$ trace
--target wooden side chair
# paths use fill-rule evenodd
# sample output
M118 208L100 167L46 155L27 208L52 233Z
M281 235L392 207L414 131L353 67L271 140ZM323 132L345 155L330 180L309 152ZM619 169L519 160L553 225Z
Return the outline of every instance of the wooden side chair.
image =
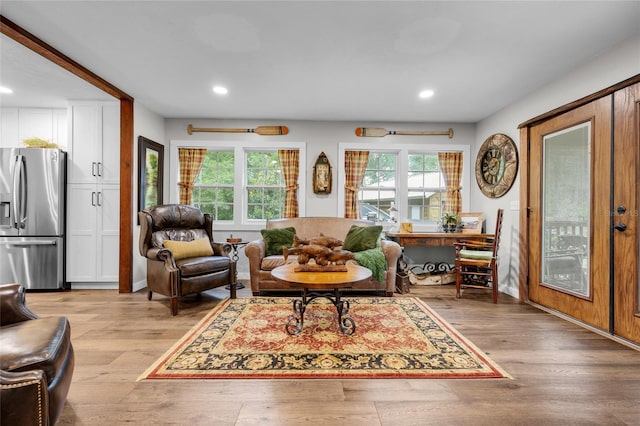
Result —
M498 253L503 216L503 209L498 209L495 232L493 236L482 240L466 241L462 240L455 243L456 293L456 298L460 298L461 288L465 288L469 287L476 288L492 288L493 298L493 303L497 303L498 293Z

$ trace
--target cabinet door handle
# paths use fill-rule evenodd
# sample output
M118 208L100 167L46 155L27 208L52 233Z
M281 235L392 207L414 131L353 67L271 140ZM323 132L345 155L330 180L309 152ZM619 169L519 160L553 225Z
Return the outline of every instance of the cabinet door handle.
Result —
M97 192L93 191L91 196L91 200L92 206L96 206L96 193Z
M92 162L92 176L96 176L96 162Z
M97 175L101 177L102 175L102 164L103 163L99 162L97 164Z
M98 206L102 206L102 202L101 200L102 194L101 192L97 192L97 204Z

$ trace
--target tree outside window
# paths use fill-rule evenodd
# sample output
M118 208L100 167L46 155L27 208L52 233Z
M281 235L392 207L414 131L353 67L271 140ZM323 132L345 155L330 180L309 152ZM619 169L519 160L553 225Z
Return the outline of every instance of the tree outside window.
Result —
M284 178L280 166L277 149L273 151L250 151L246 153L246 177L247 181L246 185L247 197L247 220L265 220L282 218L284 213L285 193L285 189Z
M212 214L213 220L220 221L234 221L234 185L235 181L234 164L234 151L215 151L209 150L206 155L200 174L197 179L193 191L193 205L201 209L203 212Z

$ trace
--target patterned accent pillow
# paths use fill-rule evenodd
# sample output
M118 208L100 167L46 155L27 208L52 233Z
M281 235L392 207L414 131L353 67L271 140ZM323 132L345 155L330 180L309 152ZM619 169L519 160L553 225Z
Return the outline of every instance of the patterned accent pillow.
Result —
M176 260L187 258L205 256L213 256L213 250L210 241L206 238L202 238L191 241L184 241L164 240L164 246L170 250Z
M283 247L290 248L293 244L294 238L296 231L294 227L289 227L285 228L264 229L260 231L265 242L267 256L276 255L283 255Z
M358 252L370 249L376 248L382 231L382 226L364 226L352 225L344 241L343 249L353 252Z

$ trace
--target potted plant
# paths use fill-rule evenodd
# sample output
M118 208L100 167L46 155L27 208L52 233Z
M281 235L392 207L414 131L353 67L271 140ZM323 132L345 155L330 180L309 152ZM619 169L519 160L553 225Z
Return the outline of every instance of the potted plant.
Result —
M442 216L441 220L442 224L443 232L455 232L460 220L459 214L447 212Z

